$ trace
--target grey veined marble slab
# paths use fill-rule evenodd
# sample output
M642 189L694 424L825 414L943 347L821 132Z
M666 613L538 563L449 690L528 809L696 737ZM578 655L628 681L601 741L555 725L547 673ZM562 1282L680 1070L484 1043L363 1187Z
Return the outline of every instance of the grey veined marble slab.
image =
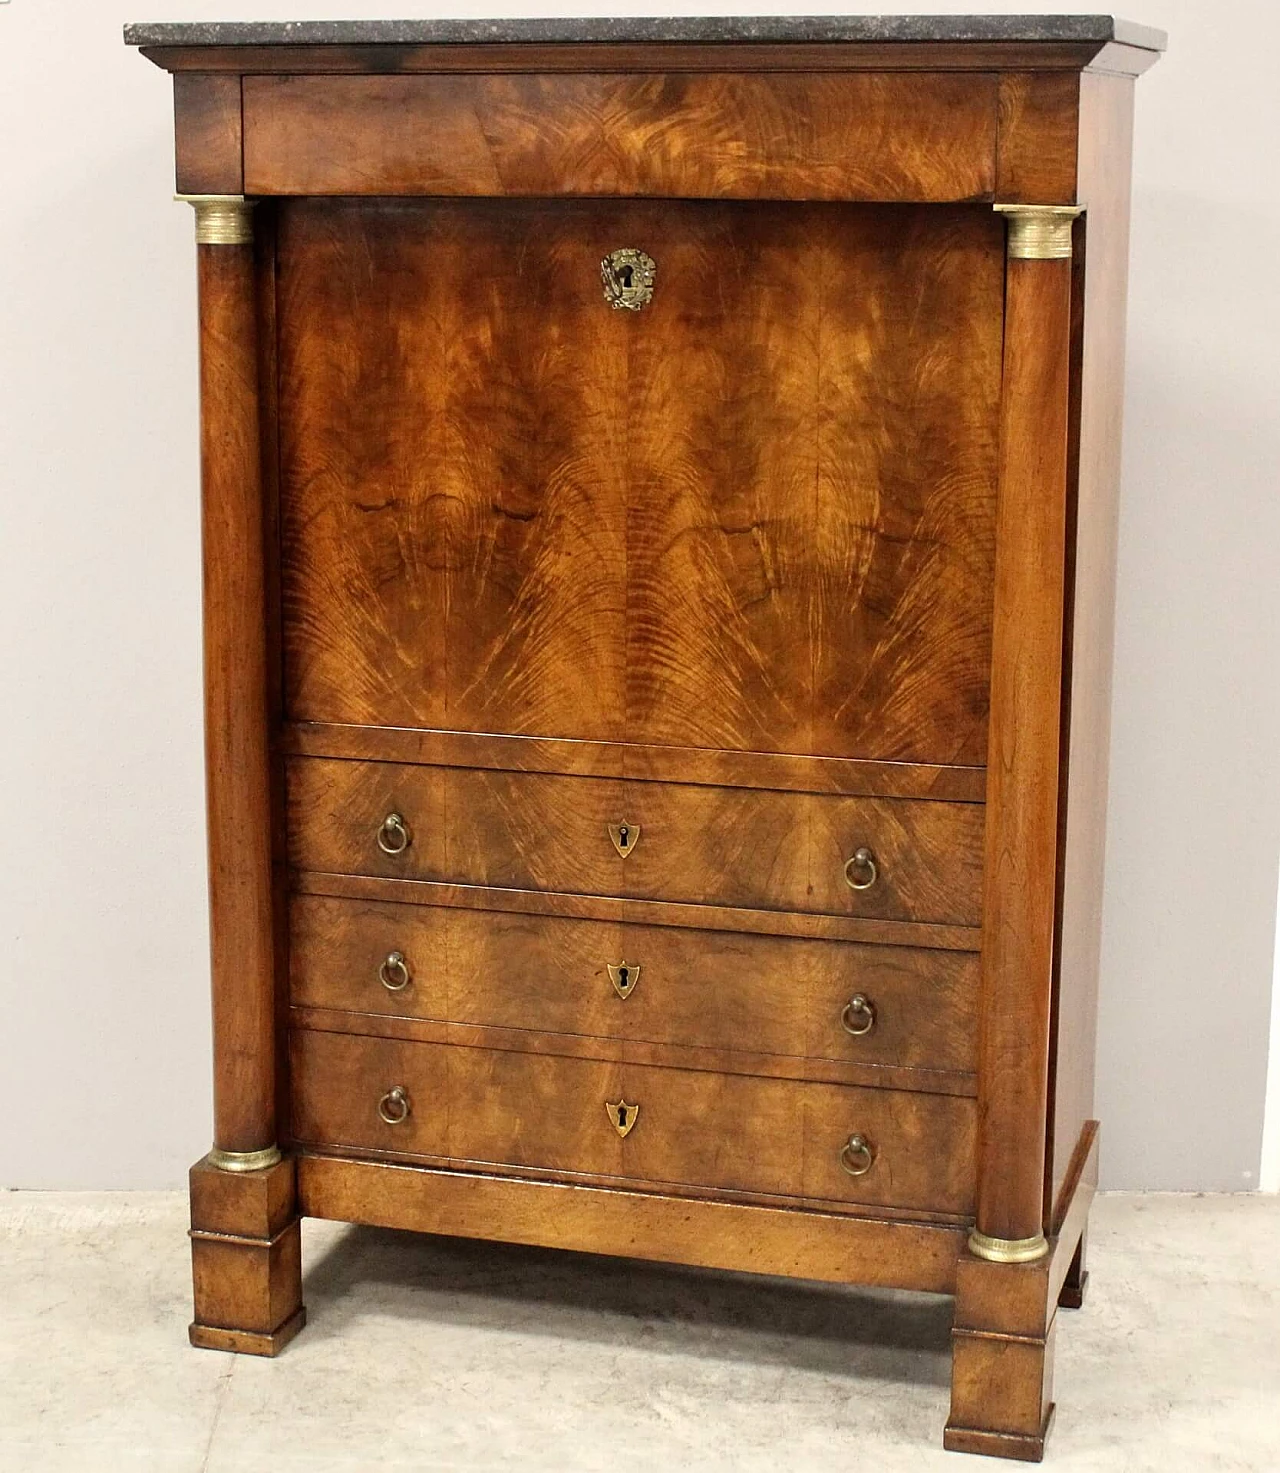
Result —
M332 45L390 45L540 43L671 43L904 42L1120 43L1156 51L1165 49L1165 33L1105 15L895 16L780 16L550 19L325 21L321 22L140 23L125 26L125 43L140 46Z

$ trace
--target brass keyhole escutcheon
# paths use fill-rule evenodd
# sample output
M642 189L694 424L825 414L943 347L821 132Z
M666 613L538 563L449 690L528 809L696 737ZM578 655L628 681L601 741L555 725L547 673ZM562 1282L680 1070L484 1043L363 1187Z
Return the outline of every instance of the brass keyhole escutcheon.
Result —
M609 253L601 262L601 273L605 298L615 310L623 309L637 311L642 309L652 300L657 264L644 252L634 248L622 248Z
M640 967L623 961L618 964L606 964L610 980L618 996L623 999L628 998L639 981Z
M638 842L640 835L640 826L626 823L608 825L609 834L615 848L620 856L624 858L630 854Z
M605 1108L611 1124L621 1139L625 1138L633 1129L638 1120L639 1104L627 1104L624 1099L616 1103L605 1102Z

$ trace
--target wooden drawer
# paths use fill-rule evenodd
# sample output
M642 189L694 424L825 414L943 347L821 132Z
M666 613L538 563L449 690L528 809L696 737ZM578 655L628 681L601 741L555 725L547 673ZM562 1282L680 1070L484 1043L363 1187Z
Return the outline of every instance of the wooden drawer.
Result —
M290 861L300 869L514 888L971 925L980 918L983 807L975 804L879 799L294 757L288 761L288 820ZM846 863L862 847L872 852L877 872L868 889L853 889L846 881ZM380 826L393 813L403 816L410 839L401 852L389 855L379 845ZM624 858L616 850L609 827L625 824L636 839ZM871 879L871 871L857 867L852 876L861 883Z
M290 901L290 994L293 1005L497 1027L971 1073L976 1067L977 954L791 939L685 929L299 895ZM848 1013L849 1032L841 1016L858 993L869 1005Z
M294 1139L302 1145L377 1151L456 1162L513 1166L563 1175L582 1175L956 1214L971 1213L973 1202L975 1103L972 1099L602 1062L586 1059L391 1040L297 1029L291 1034ZM842 1149L855 1133L866 1139L874 1162L864 1175L849 1175L841 1164ZM379 1103L398 1087L408 1096L409 1114L396 1125L380 1119ZM609 1111L622 1103L639 1109L632 1126L622 1139Z
M267 195L660 196L712 199L963 200L988 196L995 183L996 79L987 73L918 77L908 72L822 74L617 74L612 68L598 75L248 76L243 83L245 191Z

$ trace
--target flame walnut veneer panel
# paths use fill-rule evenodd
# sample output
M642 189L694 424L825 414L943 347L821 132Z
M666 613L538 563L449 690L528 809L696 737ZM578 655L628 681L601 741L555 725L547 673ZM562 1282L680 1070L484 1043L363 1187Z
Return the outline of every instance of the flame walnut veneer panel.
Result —
M300 870L547 891L972 925L980 918L983 805L835 797L754 790L303 758L287 761L289 859ZM864 845L874 854L878 872L869 888L854 891L845 880L845 863ZM405 818L412 841L401 852L387 855L377 844L378 829L391 812ZM625 822L641 835L625 858L615 850L608 826Z
M924 1069L971 1071L976 1067L977 955L966 953L713 933L692 929L474 911L296 894L290 902L290 997L295 1006L487 1026ZM842 1027L841 1015L855 993L865 995L874 1014L867 1033L854 1037ZM628 964L631 991L618 996L607 967ZM404 956L404 969L386 973L395 990L383 984L378 971L393 951ZM860 1011L850 1016L853 1027L868 1027L868 1016Z
M1003 275L1002 226L987 209L657 201L311 201L280 205L280 383L287 715L295 719L939 763L981 762L985 756ZM655 297L642 312L610 311L600 288L600 258L623 244L645 249L658 261Z
M295 1095L294 1136L301 1143L458 1162L503 1164L571 1176L580 1175L951 1213L972 1209L975 1102L959 1097L778 1080L507 1051L419 1043L295 1029L290 1036ZM874 1150L874 1164L865 1175L851 1176L840 1165L841 1148L855 1132L864 1135ZM379 1117L379 1100L397 1085L406 1090L411 1113L396 1125ZM617 1134L604 1107L622 1101L639 1106L639 1116L625 1140Z
M735 74L271 77L247 76L244 81L245 189L259 195L650 196L703 199L730 198L954 201L991 198L995 181L997 79L989 73L922 78L905 73L867 73L797 76Z

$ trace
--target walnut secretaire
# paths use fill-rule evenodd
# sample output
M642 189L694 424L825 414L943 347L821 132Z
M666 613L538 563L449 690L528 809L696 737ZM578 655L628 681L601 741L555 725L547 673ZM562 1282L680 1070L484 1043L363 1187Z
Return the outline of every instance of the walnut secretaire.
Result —
M1160 33L1090 17L141 26L127 38L175 76L178 189L195 204L200 296L207 732L215 1066L215 1146L191 1172L196 1344L272 1355L301 1327L299 1214L957 1296L949 1447L1035 1459L1044 1448L1056 1306L1081 1302L1085 1220L1097 1175L1092 1070L1104 813L1133 79L1159 55Z

